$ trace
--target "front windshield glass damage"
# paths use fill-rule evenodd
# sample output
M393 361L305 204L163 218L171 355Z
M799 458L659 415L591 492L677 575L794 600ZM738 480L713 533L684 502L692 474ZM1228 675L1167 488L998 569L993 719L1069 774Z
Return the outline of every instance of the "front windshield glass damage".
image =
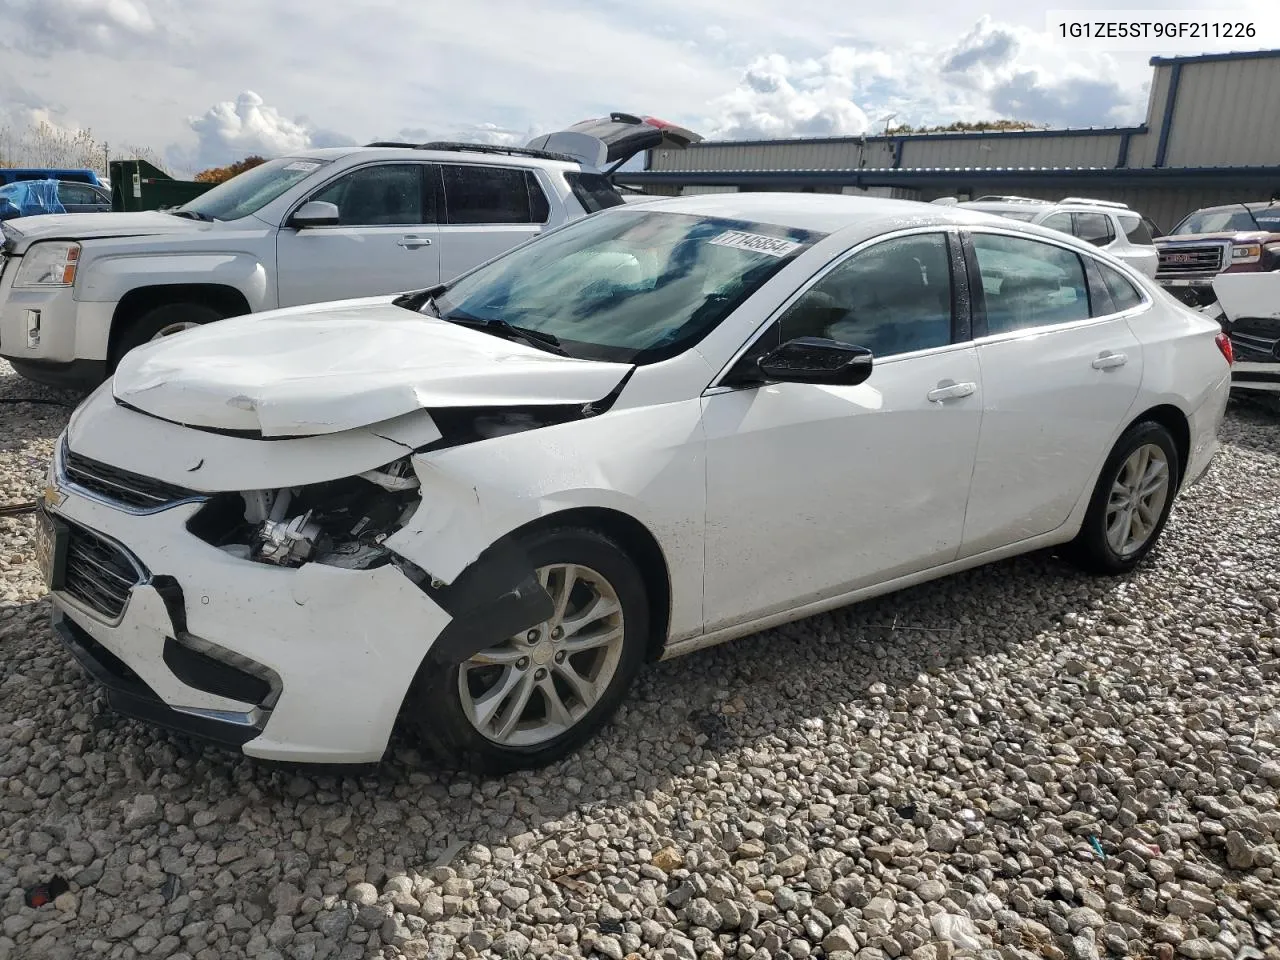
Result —
M251 215L329 162L304 158L279 158L255 166L222 183L172 212L177 215L205 221L235 220Z
M781 268L826 234L766 224L675 213L630 211L615 207L533 241L466 275L422 304L422 312L579 358L646 363L676 355L699 341Z

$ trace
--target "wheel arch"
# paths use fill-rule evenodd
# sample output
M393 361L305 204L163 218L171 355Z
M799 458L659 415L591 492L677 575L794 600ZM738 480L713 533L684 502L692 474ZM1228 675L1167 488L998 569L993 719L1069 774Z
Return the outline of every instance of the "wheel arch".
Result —
M1143 422L1153 422L1166 428L1173 438L1179 461L1178 485L1180 489L1190 457L1191 434L1189 421L1185 413L1177 407L1168 403L1162 403L1149 408L1137 416L1127 425L1121 435Z
M224 318L250 313L252 309L245 294L233 285L212 283L181 283L142 286L129 290L119 300L113 313L108 348L108 357L115 357L120 339L129 325L152 310L162 306L183 303L194 303L210 307L220 312Z
M651 617L648 660L660 659L665 648L670 625L672 597L672 589L669 566L659 541L643 523L627 513L612 508L583 506L570 508L543 515L514 530L510 535L516 538L546 529L561 527L578 527L602 533L615 541L635 562L645 584Z

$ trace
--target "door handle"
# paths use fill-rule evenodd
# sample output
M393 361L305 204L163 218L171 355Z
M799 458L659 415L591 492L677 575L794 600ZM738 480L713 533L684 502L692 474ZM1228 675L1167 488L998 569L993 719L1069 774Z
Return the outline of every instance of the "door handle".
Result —
M431 245L432 241L430 238L410 235L401 237L396 244L407 249L414 249Z
M1105 370L1120 367L1127 363L1127 356L1123 353L1114 353L1109 351L1105 351L1092 361L1092 368L1100 370Z
M970 382L958 382L944 381L926 395L929 402L942 403L948 400L962 398L972 395L977 389L976 383Z

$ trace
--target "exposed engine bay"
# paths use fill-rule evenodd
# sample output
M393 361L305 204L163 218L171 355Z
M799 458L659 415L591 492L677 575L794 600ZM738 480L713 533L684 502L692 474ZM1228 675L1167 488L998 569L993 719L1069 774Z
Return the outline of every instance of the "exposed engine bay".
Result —
M407 457L385 466L349 478L297 487L216 495L189 523L189 530L200 538L236 557L284 567L297 567L309 561L350 569L367 569L387 563L392 555L381 544L411 518L420 501L418 494L419 482Z

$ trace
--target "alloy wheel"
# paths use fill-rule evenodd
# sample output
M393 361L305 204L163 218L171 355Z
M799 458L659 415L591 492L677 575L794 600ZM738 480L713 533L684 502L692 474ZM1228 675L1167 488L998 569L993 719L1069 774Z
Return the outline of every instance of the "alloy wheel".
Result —
M554 611L550 619L477 654L461 664L458 677L458 690L464 712L472 726L486 738L507 747L539 746L565 733L591 711L605 693L616 672L624 647L624 618L617 592L604 576L586 565L555 564L537 568L538 579L553 599Z
M1113 482L1106 510L1106 536L1109 546L1120 557L1129 556L1141 549L1150 539L1158 525L1170 493L1171 472L1167 456L1161 447L1151 442L1138 447L1126 458Z

